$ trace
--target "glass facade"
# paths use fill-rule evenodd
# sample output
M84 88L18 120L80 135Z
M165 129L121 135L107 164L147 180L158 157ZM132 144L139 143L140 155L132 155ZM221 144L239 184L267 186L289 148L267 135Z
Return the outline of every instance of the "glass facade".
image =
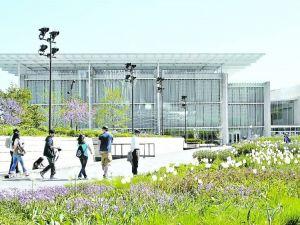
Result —
M162 125L165 131L183 134L185 123L185 117L184 110L181 105L181 96L187 96L187 130L211 130L219 132L221 125L221 108L222 78L223 74L218 72L212 73L208 73L192 68L185 67L181 69L179 64L174 70L169 66L164 67L160 65L159 72L157 67L147 68L140 64L140 68L135 70L136 79L134 83L134 124L136 128L142 129L151 132L157 132L158 115L156 79L158 75L164 78L163 84L162 103L162 112L159 116L163 118ZM64 103L64 101L72 97L77 97L88 103L89 81L89 70L81 68L77 70L58 70L53 72L53 106L54 110L53 117L53 122L55 126L65 125L58 113ZM131 84L126 82L124 69L112 69L109 65L104 69L99 69L91 71L91 98L92 108L96 110L107 105L101 102L105 95L105 89L120 89L124 100L125 101L113 104L127 104L131 110ZM32 90L32 103L41 105L46 108L48 104L48 80L47 72L32 73L28 70L26 74L21 74L22 83L24 87ZM68 94L73 79L76 80L71 94ZM127 117L131 118L131 112L129 109ZM93 119L93 128L98 127ZM131 120L129 120L127 126L131 128ZM88 126L88 123L80 125L84 128Z
M207 139L221 139L226 140L224 136L228 135L231 142L237 141L244 137L248 137L255 134L263 136L264 128L264 97L264 83L256 84L227 84L227 74L223 73L221 66L212 66L199 64L171 63L146 63L139 62L134 73L136 77L134 84L134 127L152 133L157 133L163 129L165 134L183 135L185 128L185 111L182 105L181 96L187 96L187 133ZM69 125L64 122L59 113L66 100L74 97L79 98L83 101L88 103L93 111L106 107L108 104L127 105L129 110L127 112L128 116L127 127L131 129L131 84L125 81L124 63L106 63L68 64L64 64L60 67L56 66L53 70L53 126L64 126ZM20 86L30 89L32 93L32 103L40 105L47 109L48 103L49 70L32 70L23 68L20 74ZM123 98L122 102L103 103L106 89L120 89ZM158 93L157 86L157 77L163 77L163 93ZM97 125L93 115L90 128L98 128L102 125ZM80 125L79 128L89 128L89 120ZM73 80L76 81L73 87L72 92L68 94ZM228 132L223 136L221 132Z
M230 141L235 142L233 139L239 139L248 138L254 135L262 136L264 131L264 88L263 84L229 84L228 89L228 117Z
M288 101L275 101L271 103L271 124L274 125L294 125L294 101L292 100Z

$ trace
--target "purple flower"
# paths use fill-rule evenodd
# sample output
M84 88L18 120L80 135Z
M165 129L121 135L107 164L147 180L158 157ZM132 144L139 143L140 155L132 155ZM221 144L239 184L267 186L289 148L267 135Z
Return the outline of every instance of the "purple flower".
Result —
M35 190L29 190L21 191L17 194L17 198L22 205L29 204L33 202L41 201L54 202L57 197L61 196L65 196L70 193L68 192L71 191L67 188L63 186L58 186L54 187L48 187L42 188Z
M64 114L63 112L64 120L67 121L72 121L77 124L80 123L85 122L88 120L89 116L89 109L88 104L78 99L72 99L68 101L67 101L66 105L64 108Z
M210 183L206 185L206 190L207 192L211 190L212 190L213 186L214 187L213 183Z
M0 124L2 120L4 124L13 125L17 125L21 123L21 119L20 119L22 111L22 109L18 102L17 102L14 100L10 99L6 99L0 98Z

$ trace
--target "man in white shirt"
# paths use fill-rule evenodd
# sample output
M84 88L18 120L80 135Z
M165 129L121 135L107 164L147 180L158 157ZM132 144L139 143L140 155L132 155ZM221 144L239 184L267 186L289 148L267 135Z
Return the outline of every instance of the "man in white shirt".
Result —
M134 135L132 136L131 143L132 163L131 161L132 167L132 171L133 175L137 175L138 162L140 157L140 148L139 139L138 137L140 133L140 131L136 129L134 132Z

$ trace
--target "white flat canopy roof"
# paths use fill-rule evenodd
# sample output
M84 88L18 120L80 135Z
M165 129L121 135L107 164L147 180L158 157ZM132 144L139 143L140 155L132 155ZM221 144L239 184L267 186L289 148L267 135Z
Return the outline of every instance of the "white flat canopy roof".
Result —
M254 63L264 55L263 53L100 53L102 54L95 53L91 54L85 53L71 53L67 54L57 54L55 59L53 59L53 67L65 68L66 69L75 68L79 65L90 63L95 68L111 64L114 65L123 65L128 62L136 64L153 64L154 67L158 62L162 65L169 64L195 65L219 68L222 66L222 70L227 73L233 71L242 69ZM47 70L50 61L45 57L38 54L0 54L0 68L4 71L14 74L17 74L18 66L24 67L31 70Z

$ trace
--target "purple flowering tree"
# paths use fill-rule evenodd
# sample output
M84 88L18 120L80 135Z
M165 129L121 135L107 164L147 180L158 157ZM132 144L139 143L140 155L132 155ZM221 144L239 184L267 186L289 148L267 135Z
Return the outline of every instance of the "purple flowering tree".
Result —
M63 109L63 119L67 122L71 122L75 124L77 131L79 123L87 123L89 116L89 109L88 104L78 99L71 99L67 101L65 106Z
M19 124L21 123L21 119L22 109L19 103L14 100L10 99L6 99L0 98L0 123L1 123L14 126Z

